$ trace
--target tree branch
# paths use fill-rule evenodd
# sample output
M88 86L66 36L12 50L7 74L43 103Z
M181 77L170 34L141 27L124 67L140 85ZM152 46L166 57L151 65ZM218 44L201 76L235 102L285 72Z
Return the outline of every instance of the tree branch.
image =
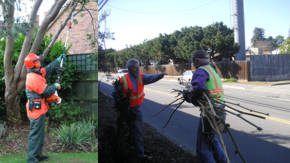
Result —
M50 43L46 49L45 50L43 54L45 58L47 56L55 42L64 28L71 17L71 16L73 12L77 6L77 3L75 3L72 7L64 22L63 21L60 27L56 33L54 35Z
M19 81L23 80L23 76L25 79L26 73L25 71L26 69L23 64L24 63L24 59L29 52L31 46L33 34L34 32L34 27L33 29L35 22L34 24L37 14L37 13L42 2L42 0L38 0L34 3L33 8L30 14L29 23L32 26L27 33L24 41L22 47L17 63L14 69L15 75L14 73L14 78L18 84L17 80L18 81ZM21 87L17 87L17 91L20 91L22 87L20 86Z
M37 53L38 50L40 46L46 31L48 25L50 21L52 21L59 11L61 7L65 2L65 0L60 0L62 1L55 1L55 2L52 6L49 11L50 15L46 16L42 24L39 28L36 38L33 43L32 47L29 52L32 53ZM18 81L17 86L17 90L19 91L24 87L26 75L26 69L24 65L22 65L21 72ZM28 53L24 54L27 55L27 54ZM19 65L20 67L20 64Z
M37 53L38 51L46 31L48 26L50 22L54 20L54 19L58 14L61 8L66 1L67 0L57 0L59 1L55 1L55 3L50 10L49 14L46 17L43 21L41 25L34 41L31 49L30 52Z
M94 19L90 11L89 12L89 8L88 10L84 5L84 7L87 11L89 14L91 18L91 22L93 29L93 41L92 46L93 44L92 48L94 49L96 46L95 47L96 43L96 31L95 26Z
M72 1L70 0L71 1L66 4L68 5L65 5L65 6L59 13L51 23L50 21L50 25L49 23L47 30L49 30L54 24L58 19L69 7L70 5L71 7Z

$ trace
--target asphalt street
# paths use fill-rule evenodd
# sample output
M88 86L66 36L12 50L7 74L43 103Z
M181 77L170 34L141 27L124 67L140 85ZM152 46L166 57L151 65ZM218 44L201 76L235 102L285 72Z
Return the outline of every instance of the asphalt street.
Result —
M266 119L262 119L245 115L244 118L263 128L263 131L257 131L257 129L234 115L227 114L226 122L230 124L232 134L237 142L241 152L249 163L263 162L264 163L289 162L290 158L290 85L279 85L275 86L232 83L224 83L225 95L225 99L229 102L238 103L246 107L260 112L269 113L269 116L261 114ZM167 127L163 128L171 113L175 106L173 106L162 112L157 116L153 117L153 115L176 98L176 93L172 93L172 89L183 89L184 87L178 84L176 79L168 79L166 78L152 84L145 86L145 99L143 105L143 109L144 121L155 127L158 131L183 148L195 155L196 149L196 134L199 117L200 112L198 108L188 103L184 103L178 111L174 115ZM103 93L110 95L113 90L112 81L116 79L116 75L107 76L103 73L99 73L100 89ZM224 134L224 139L231 162L237 163L242 162L238 155L235 154L235 150L228 134Z

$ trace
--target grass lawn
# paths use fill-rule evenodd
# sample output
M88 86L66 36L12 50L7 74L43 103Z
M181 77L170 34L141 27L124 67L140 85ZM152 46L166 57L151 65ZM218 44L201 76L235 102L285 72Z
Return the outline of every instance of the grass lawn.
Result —
M44 162L46 163L97 163L98 161L98 153L50 153L49 155L48 153L49 159L49 161ZM15 155L9 155L0 157L0 163L22 163L26 162L27 156L26 154L19 154Z
M237 79L233 78L226 78L228 79L224 79L223 82L237 82Z

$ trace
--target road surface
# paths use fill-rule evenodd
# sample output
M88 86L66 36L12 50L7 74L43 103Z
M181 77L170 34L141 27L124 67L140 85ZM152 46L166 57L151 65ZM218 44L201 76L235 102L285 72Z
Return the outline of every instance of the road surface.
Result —
M244 117L264 129L262 131L258 131L252 126L246 123L237 117L227 114L226 122L230 124L232 133L236 140L243 155L249 163L264 163L289 162L290 158L290 85L264 86L266 85L253 85L233 83L224 83L225 95L225 99L232 102L239 103L251 109L271 114L268 116L263 115L267 119L261 119L244 115ZM177 79L163 79L155 83L145 86L145 99L143 105L143 109L144 121L148 123L181 147L195 155L196 153L196 136L197 126L199 119L199 109L188 103L184 103L181 108L174 115L168 126L164 130L163 126L168 119L170 114L174 107L168 109L155 117L151 116L175 99L175 94L170 92L173 89L181 89L184 87L177 83ZM100 86L100 90L109 96L113 89L111 83L116 77L116 75L109 76L99 73ZM236 163L242 162L238 155L234 153L235 150L229 136L225 133L224 138L231 162Z

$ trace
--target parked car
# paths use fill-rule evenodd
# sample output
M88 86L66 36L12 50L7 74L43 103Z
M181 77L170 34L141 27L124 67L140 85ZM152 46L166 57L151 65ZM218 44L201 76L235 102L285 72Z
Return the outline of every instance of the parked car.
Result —
M119 69L117 73L118 73L118 76L119 78L128 73L128 69Z
M192 82L191 81L193 75L193 71L191 70L186 70L185 73L184 71L182 75L178 77L178 80L179 84L183 84L188 82Z

